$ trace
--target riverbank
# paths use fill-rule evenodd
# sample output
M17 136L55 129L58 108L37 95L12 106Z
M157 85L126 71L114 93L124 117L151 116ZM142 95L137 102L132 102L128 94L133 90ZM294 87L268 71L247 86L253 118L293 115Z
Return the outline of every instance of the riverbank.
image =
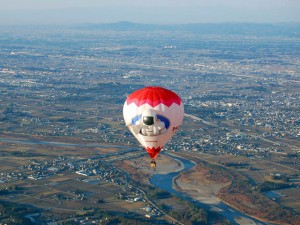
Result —
M217 197L217 193L218 193L220 189L230 184L230 181L224 182L219 182L213 181L209 179L205 176L205 171L196 171L200 173L196 177L193 173L191 177L182 176L181 172L194 170L196 165L195 163L189 160L175 156L167 152L162 155L169 157L177 162L180 161L181 163L181 170L177 170L176 172L171 171L171 172L162 174L160 173L155 174L150 180L153 185L167 191L180 197L191 202L193 202L206 210L218 213L222 215L234 224L240 224L245 225L249 224L256 225L262 225L266 223L264 223L240 212L225 204ZM171 169L172 165L168 165L170 171ZM226 181L225 177L224 180L217 179L221 181Z

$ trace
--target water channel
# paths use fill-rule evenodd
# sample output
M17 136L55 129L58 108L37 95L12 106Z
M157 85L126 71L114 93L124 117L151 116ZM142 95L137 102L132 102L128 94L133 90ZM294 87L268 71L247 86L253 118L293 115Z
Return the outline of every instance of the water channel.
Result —
M194 167L195 163L186 159L172 156L171 154L164 153L178 161L179 161L185 166L181 171L168 173L169 174L157 174L153 176L150 180L153 185L159 188L175 195L186 200L194 203L200 207L207 210L212 211L219 213L228 219L231 223L236 224L249 225L247 224L258 225L263 225L267 224L256 219L246 215L238 211L222 202L212 205L213 204L208 204L195 200L181 192L176 191L173 187L173 180L182 172L190 169Z
M181 171L168 173L169 174L157 174L152 177L150 181L155 186L166 191L193 203L204 209L217 212L224 216L234 224L251 225L249 224L256 225L265 225L267 224L246 215L230 207L222 202L218 204L214 205L210 204L206 204L195 200L190 197L186 196L184 193L176 191L173 187L173 179L177 177L179 173L185 171L194 167L195 163L186 159L172 156L173 155L167 154L171 157L183 164L184 167ZM46 141L17 139L13 138L0 137L0 142L12 143L19 144L35 144L55 146L68 147L82 146L87 147L96 147L95 144L87 145L89 144L79 144L56 142L50 142ZM123 149L127 152L130 148L123 146L104 146L102 145L98 147L105 148L111 148L111 147ZM239 221L247 221L247 223L239 223Z

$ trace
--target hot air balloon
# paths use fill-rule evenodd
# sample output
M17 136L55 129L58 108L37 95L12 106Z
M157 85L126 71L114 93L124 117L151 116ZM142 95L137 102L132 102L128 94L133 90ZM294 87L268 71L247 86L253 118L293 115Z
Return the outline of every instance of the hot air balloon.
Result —
M123 114L126 125L139 142L146 150L152 159L151 163L151 167L155 167L156 165L155 159L164 146L172 137L179 128L182 123L184 112L183 103L178 95L170 90L156 86L150 86L135 91L127 97L123 107Z

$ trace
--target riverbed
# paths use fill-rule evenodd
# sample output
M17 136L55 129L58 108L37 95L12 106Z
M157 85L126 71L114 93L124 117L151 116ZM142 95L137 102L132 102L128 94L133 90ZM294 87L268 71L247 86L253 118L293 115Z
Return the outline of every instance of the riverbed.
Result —
M172 155L167 153L162 154L166 154L182 164L182 170L176 172L172 172L165 174L156 174L149 180L153 185L159 188L175 195L186 200L194 203L200 207L210 211L216 212L222 215L234 224L249 225L247 224L258 225L265 225L266 223L259 221L236 210L217 199L217 201L213 201L214 203L207 204L206 201L202 201L196 200L188 196L187 193L178 191L173 188L174 179L182 172L193 168L196 164L193 162L183 158L176 157ZM213 196L208 197L211 198L218 198Z
M202 201L196 200L190 197L184 192L179 192L173 188L173 181L179 174L181 172L185 171L194 167L195 163L186 159L173 156L165 152L161 154L165 154L177 161L181 165L179 170L176 172L171 172L167 173L157 174L152 177L150 181L153 185L161 189L165 190L169 192L188 201L193 202L200 207L210 211L214 211L219 213L225 217L234 224L251 225L262 225L266 224L237 211L234 209L219 201L217 204L208 204ZM22 139L8 138L4 137L0 137L0 142L19 144L23 144L32 145L32 144L43 145L57 146L64 147L98 147L97 144L83 144L69 143L55 142L35 140ZM129 147L121 146L108 146L100 145L101 148L110 148L112 147L120 149L128 150L133 151Z

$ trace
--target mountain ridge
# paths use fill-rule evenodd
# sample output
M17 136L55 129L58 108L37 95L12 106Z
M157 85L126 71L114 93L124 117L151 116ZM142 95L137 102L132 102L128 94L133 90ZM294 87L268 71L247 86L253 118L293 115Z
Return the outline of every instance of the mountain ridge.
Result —
M73 27L79 29L111 30L114 31L169 31L190 32L194 33L203 34L216 34L239 35L254 35L275 36L300 37L300 23L200 23L178 24L153 24L135 23L127 21L119 21L121 22L111 23L83 24Z

